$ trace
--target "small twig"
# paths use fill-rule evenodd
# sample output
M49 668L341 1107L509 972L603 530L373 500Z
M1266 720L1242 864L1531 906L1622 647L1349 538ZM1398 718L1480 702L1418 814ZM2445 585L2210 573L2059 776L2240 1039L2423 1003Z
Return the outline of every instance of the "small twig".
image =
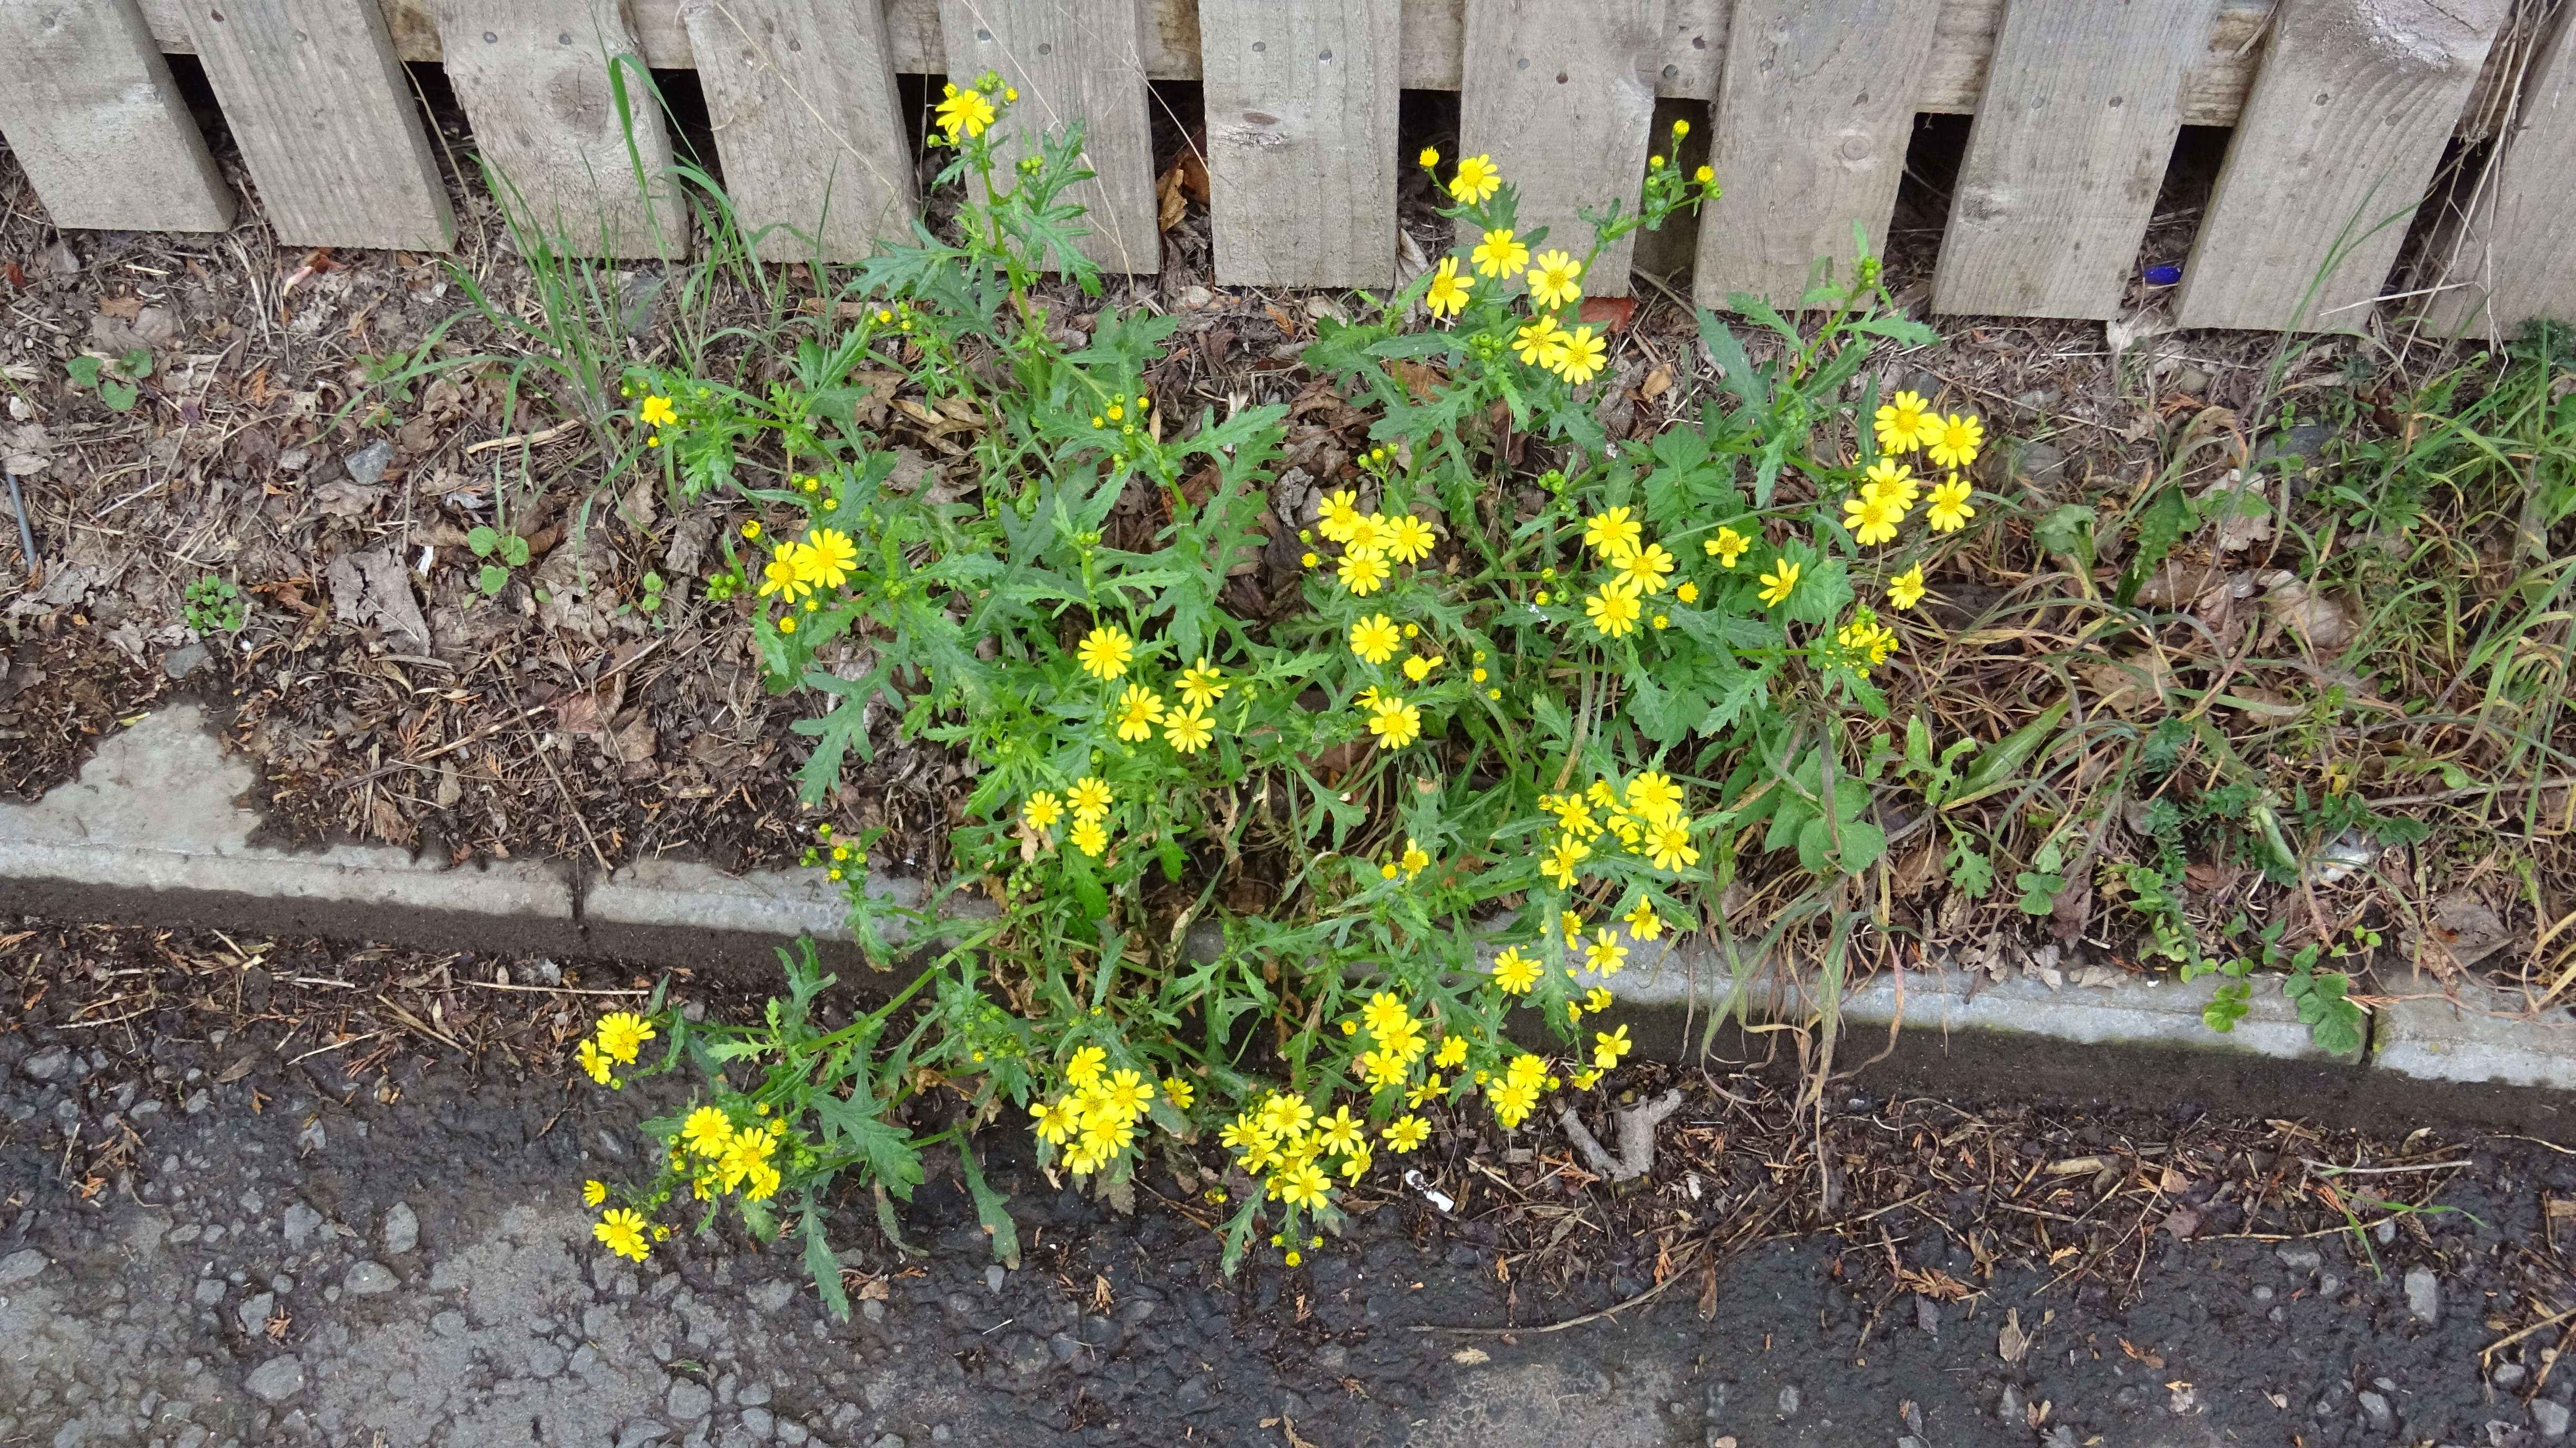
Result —
M1445 1333L1467 1336L1512 1336L1524 1333L1543 1334L1556 1332L1604 1319L1615 1319L1616 1313L1640 1306L1662 1293L1671 1283L1681 1280L1685 1274L1677 1269L1671 1276L1622 1303L1555 1323L1534 1327L1457 1327L1432 1324L1416 1324L1410 1330L1419 1333Z
M535 446L546 444L581 425L579 419L574 419L532 434L517 434L490 439L466 446L463 450L464 454L469 455L520 444Z
M1635 1180L1650 1173L1654 1163L1654 1128L1682 1106L1682 1092L1675 1087L1656 1100L1618 1113L1619 1154L1614 1158L1586 1128L1572 1105L1561 1110L1558 1121L1597 1175L1614 1184Z

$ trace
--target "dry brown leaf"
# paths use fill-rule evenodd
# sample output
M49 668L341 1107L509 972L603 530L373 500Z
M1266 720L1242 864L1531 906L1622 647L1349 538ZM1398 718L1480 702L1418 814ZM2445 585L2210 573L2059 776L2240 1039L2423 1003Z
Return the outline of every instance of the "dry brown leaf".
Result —
M2160 1355L2137 1347L2125 1338L2118 1338L2118 1344L2126 1355L2153 1370L2162 1370L2166 1364Z
M2033 1340L2019 1325L2017 1308L2008 1311L2007 1322L1998 1334L1998 1355L2005 1363L2017 1363L2028 1353Z
M215 1078L215 1084L228 1084L240 1080L250 1072L256 1064L257 1058L255 1054L242 1056Z

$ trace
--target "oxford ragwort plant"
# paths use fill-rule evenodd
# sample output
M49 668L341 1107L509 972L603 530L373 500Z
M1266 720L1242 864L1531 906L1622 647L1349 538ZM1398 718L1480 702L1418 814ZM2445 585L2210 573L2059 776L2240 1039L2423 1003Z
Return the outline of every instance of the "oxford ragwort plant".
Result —
M728 1201L755 1235L802 1230L820 1288L841 1303L822 1210L836 1183L871 1186L889 1234L928 1140L953 1138L999 1250L1014 1242L960 1127L925 1140L897 1122L901 1104L933 1083L964 1097L963 1122L1025 1121L1044 1169L1120 1191L1156 1142L1223 1142L1230 1267L1263 1229L1285 1249L1336 1221L1339 1190L1428 1139L1427 1105L1474 1100L1515 1129L1552 1093L1589 1089L1630 1050L1601 982L1667 931L1724 927L1717 899L1747 853L1789 850L1822 881L1848 880L1885 850L1863 780L1899 756L1879 736L1889 706L1874 683L1921 592L1924 546L1969 519L1980 424L1855 382L1874 346L1932 339L1896 314L1871 265L1806 299L1823 321L1807 331L1746 300L1782 349L1759 365L1713 313L1698 319L1729 396L1642 446L1611 441L1592 415L1608 338L1582 315L1583 279L1608 242L1716 197L1712 176L1653 161L1638 209L1592 212L1581 256L1517 225L1518 193L1482 155L1434 173L1467 240L1360 323L1325 322L1306 358L1376 417L1373 448L1313 499L1298 606L1267 623L1224 606L1228 568L1269 542L1284 407L1177 416L1142 383L1176 320L1101 308L1085 345L1067 350L1036 287L1047 268L1097 294L1066 187L1083 178L1080 126L1026 139L1025 160L1004 165L995 145L1015 94L989 76L939 103L942 176L966 188L951 234L880 252L851 282L857 320L799 342L786 379L761 392L672 371L633 370L624 389L676 492L753 504L707 596L742 609L772 687L818 699L803 794L819 804L884 713L900 736L948 744L973 764L947 879L910 909L864 890L869 841L819 832L809 859L846 887L855 935L882 967L932 937L894 1001L836 1030L815 1023L812 955L789 962L789 996L744 1028L687 1022L660 1003L583 1043L595 1079L694 1062L711 1082L704 1105L646 1126L665 1148L653 1179L616 1190L601 1240L632 1256L690 1209L704 1228ZM972 494L899 482L896 461L856 419L860 369L901 372L941 417L971 428ZM1501 487L1495 417L1559 457L1532 509ZM1109 540L1120 500L1142 500L1155 520L1149 548ZM1227 886L1251 878L1267 907L1230 909ZM996 908L941 919L940 902L971 894Z

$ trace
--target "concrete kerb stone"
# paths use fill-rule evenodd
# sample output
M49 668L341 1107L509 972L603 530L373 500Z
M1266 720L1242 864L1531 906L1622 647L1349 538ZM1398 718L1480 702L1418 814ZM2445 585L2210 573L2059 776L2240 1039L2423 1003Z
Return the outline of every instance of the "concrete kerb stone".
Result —
M236 802L256 781L247 763L224 757L195 705L171 706L104 742L76 780L31 806L0 805L0 903L28 913L152 924L225 926L520 953L606 954L652 965L771 970L777 947L811 935L837 969L853 960L839 890L816 869L729 875L701 864L646 860L586 885L553 866L506 862L483 868L445 868L387 847L345 845L306 853L259 843L260 817ZM2266 1081L2257 1068L2288 1068L2310 1080L2349 1080L2355 1070L2389 1081L2437 1083L2486 1091L2488 1116L2533 1110L2560 1117L2561 1093L2576 1092L2576 1024L2565 1011L2523 1020L2519 1000L2472 990L2459 1005L2421 994L2378 1009L2371 1061L2357 1065L2322 1054L2277 989L2257 988L2245 1018L2228 1034L2209 1032L2200 1018L2218 983L2131 978L2090 985L2022 977L1990 982L1965 971L1907 971L1870 977L1841 1001L1842 1062L1857 1063L1892 1022L1917 1059L1956 1057L1985 1064L2054 1055L2053 1078L2079 1083L2118 1058L2215 1080ZM1680 1060L1740 996L1754 1025L1805 1024L1816 1005L1793 975L1755 966L1739 973L1706 942L1628 941L1629 965L1606 984L1637 1028L1640 1054ZM868 889L897 904L916 907L924 892L916 881L872 880ZM1193 931L1193 951L1215 947L1213 930ZM960 914L991 909L963 899Z

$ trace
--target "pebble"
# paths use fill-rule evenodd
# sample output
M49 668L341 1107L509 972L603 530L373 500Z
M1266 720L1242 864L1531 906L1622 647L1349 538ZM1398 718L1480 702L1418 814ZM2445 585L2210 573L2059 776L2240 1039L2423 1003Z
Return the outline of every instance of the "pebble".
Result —
M1003 1290L1006 1280L1006 1271L1001 1265L987 1265L984 1278L988 1291L997 1295Z
M201 1089L189 1095L184 1101L182 1108L187 1115L193 1116L201 1114L211 1105L211 1093L207 1090Z
M692 1422L707 1416L713 1408L713 1395L705 1385L684 1379L674 1382L667 1395L666 1406L671 1417L686 1422Z
M290 1354L270 1359L253 1370L244 1381L245 1389L262 1400L273 1404L282 1402L300 1392L304 1385L304 1375L299 1359Z
M322 1214L301 1203L288 1205L282 1215L282 1229L285 1240L290 1247L301 1248L324 1221Z
M42 1252L34 1249L23 1249L0 1258L0 1286L7 1286L33 1279L49 1265L48 1260Z
M59 1045L45 1048L26 1059L18 1068L26 1075L40 1081L52 1081L64 1075L71 1067L73 1059L68 1049Z
M2365 1391L2358 1394L2356 1401L2364 1417L2373 1431L2385 1433L2393 1427L2393 1412L2387 1399L2376 1391Z
M754 1285L748 1294L754 1306L767 1313L775 1314L790 1305L794 1299L796 1290L793 1284L783 1280L771 1280Z
M170 651L163 657L162 666L167 677L175 681L184 680L205 666L210 658L210 651L202 642L192 642Z
M416 1214L407 1204L398 1202L387 1211L383 1226L384 1247L388 1255L399 1256L413 1251L418 1244L419 1224Z
M2522 1364L2509 1362L2496 1365L2489 1379L2498 1390L2508 1392L2518 1391L2528 1376L2528 1371Z
M2408 1270L2403 1279L2404 1294L2409 1313L2429 1326L2439 1322L2439 1292L2437 1276L2429 1269L2421 1267Z
M641 1448L645 1445L658 1442L668 1436L669 1429L661 1422L649 1419L635 1419L620 1427L614 1448Z
M371 487L378 484L394 457L394 447L390 441L377 439L343 459L343 466L353 481L361 486Z
M394 1291L399 1285L399 1279L394 1272L383 1264L372 1261L361 1261L352 1265L344 1277L342 1287L350 1295L377 1295Z
M2331 1272L2319 1273L2317 1290L2320 1300L2330 1300L2338 1294L2342 1285L2340 1277Z
M248 1299L239 1305L236 1314L242 1329L246 1334L257 1336L263 1331L274 1307L275 1298L273 1293L263 1292Z
M2285 1246L2278 1249L2276 1254L2285 1265L2296 1270L2314 1271L2322 1265L2322 1254L2318 1249L2307 1247L2293 1247Z
M1800 1411L1802 1404L1802 1394L1795 1385L1783 1387L1778 1393L1777 1406L1778 1415L1783 1418L1793 1417Z
M741 1415L741 1426L754 1437L765 1440L772 1436L775 1424L774 1416L764 1408L746 1408Z
M2534 1425L2544 1439L2555 1440L2565 1437L2570 1426L2570 1412L2568 1407L2546 1398L2537 1398L2530 1404L2529 1412Z
M867 1298L860 1303L861 1316L870 1323L882 1323L886 1314L886 1309L883 1301L873 1298Z

